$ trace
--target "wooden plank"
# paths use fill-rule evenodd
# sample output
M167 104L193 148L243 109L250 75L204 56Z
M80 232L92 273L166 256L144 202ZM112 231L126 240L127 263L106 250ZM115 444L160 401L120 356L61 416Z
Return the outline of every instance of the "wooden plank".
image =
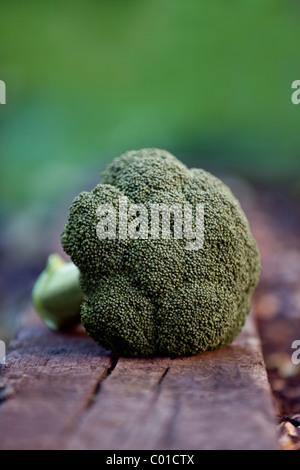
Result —
M120 358L116 363L91 340L81 333L71 334L51 333L33 317L21 330L8 357L8 366L4 376L8 386L14 389L14 395L0 406L0 448L69 449L186 449L278 449L275 422L275 415L257 334L251 318L238 339L234 344L222 350L188 358L171 359L167 358L143 359Z
M80 415L88 408L99 383L109 370L112 361L108 353L98 347L93 341L80 331L72 334L54 333L47 329L40 321L36 315L31 313L11 346L7 359L7 365L2 372L2 383L14 394L0 405L0 449L53 449L62 447L73 419L79 419Z
M113 372L103 384L100 394L69 442L68 448L95 449L268 449L278 449L271 396L259 345L253 323L250 319L244 332L232 346L219 351L206 353L195 357L174 359L137 360L121 358Z

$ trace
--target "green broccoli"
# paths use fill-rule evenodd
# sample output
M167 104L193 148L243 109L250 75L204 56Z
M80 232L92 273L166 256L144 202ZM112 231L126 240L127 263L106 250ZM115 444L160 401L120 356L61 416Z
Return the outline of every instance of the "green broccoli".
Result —
M144 149L137 151L130 151L112 161L103 175L102 181L92 192L83 192L76 197L70 209L68 221L62 234L62 246L80 271L80 282L84 297L80 316L87 333L102 346L120 355L141 357L194 355L209 350L214 350L230 344L240 332L250 311L252 294L259 280L260 268L260 257L256 243L251 234L248 222L238 202L229 189L220 180L201 169L189 169L176 158L165 150L153 149ZM204 243L201 249L186 249L186 240L175 237L175 214L170 216L171 235L169 239L138 236L138 226L135 237L122 237L120 223L116 229L116 238L102 239L96 234L99 221L99 207L105 204L113 206L118 214L120 202L126 196L129 204L142 204L150 210L153 204L204 206Z

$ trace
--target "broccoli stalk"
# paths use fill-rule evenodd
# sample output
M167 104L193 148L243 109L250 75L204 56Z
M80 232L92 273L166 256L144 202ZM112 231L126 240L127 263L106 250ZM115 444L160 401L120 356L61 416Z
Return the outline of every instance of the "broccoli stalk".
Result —
M80 322L80 311L83 298L79 280L80 274L78 269L73 263L69 263L62 259L60 255L56 254L51 254L48 259L45 270L39 276L33 288L32 294L32 298L35 309L48 327L53 330L65 330L70 329Z

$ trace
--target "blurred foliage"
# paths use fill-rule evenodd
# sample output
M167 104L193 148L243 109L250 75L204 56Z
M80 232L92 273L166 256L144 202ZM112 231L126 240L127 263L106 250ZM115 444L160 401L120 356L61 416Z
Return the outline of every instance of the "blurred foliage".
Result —
M84 187L90 176L96 177L112 157L128 149L152 146L167 148L189 164L245 175L263 182L293 182L299 173L300 108L291 104L291 82L299 77L300 5L296 0L245 0L226 2L222 0L203 1L197 0L96 0L55 0L50 2L1 0L0 50L1 54L0 77L7 85L7 106L0 106L1 206L3 215L34 206L37 213L43 214L65 197Z

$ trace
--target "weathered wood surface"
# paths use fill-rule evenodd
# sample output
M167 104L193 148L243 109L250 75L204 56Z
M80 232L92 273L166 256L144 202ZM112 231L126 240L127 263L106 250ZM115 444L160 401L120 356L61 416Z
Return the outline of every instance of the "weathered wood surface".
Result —
M0 421L0 449L104 449L108 450L145 449L278 449L273 405L256 330L251 319L236 342L223 350L205 353L196 357L172 359L167 358L145 359L112 358L109 353L101 349L81 331L70 334L50 332L32 311L26 318L10 348L6 366L1 368Z

